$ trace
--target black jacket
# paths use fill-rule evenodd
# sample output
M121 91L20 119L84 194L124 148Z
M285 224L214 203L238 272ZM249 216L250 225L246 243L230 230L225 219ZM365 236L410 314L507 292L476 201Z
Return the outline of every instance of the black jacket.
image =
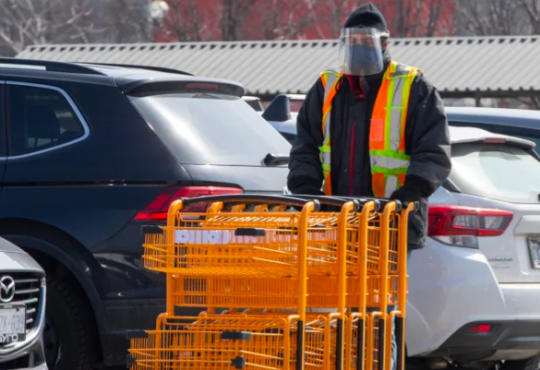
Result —
M427 199L442 183L448 176L451 168L450 155L450 144L447 120L442 101L436 89L419 72L412 84L407 116L406 135L406 153L412 157L405 182L414 182L421 185L422 195L420 211L410 217L409 238L410 249L418 249L424 246L427 223ZM370 119L378 92L384 73L364 78L361 89L365 96L360 96L357 92L358 87L351 87L348 78L344 77L342 84L333 102L331 114L332 164L332 191L334 195L373 196L371 185L371 172L369 154L369 141ZM319 194L323 181L323 176L319 150L324 138L322 130L322 108L324 96L324 88L319 78L309 92L297 118L297 138L291 150L289 169L288 188L293 194ZM386 68L390 64L387 57Z

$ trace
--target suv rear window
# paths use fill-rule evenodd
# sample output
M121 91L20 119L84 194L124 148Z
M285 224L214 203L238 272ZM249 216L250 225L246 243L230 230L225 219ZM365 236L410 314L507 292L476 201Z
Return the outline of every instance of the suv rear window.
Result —
M515 203L538 203L540 192L540 161L529 152L521 148L503 144L490 144L477 143L473 144L460 144L452 146L452 160L453 166L451 179L463 193L503 201Z
M183 93L140 97L130 97L131 101L180 163L203 165L207 164L220 165L263 166L263 160L268 153L289 155L290 149L290 144L267 122L240 98L217 94Z

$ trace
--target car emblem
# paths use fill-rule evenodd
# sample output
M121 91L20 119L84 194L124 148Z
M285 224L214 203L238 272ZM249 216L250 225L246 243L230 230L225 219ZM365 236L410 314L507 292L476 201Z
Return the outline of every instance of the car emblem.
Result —
M0 279L0 302L7 303L11 302L14 297L15 293L15 283L14 279L10 276L2 276Z

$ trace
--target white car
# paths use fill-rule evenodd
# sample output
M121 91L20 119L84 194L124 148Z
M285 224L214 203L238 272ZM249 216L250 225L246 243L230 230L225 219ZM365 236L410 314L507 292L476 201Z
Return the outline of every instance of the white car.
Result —
M30 256L22 250L4 239L0 238L0 370L47 370L43 340L43 334L45 326L45 273L41 266Z
M261 114L263 113L264 109L260 98L259 97L251 96L244 96L241 98L257 112Z
M430 199L429 224L429 238L425 248L412 253L409 265L409 295L407 315L407 365L423 368L443 369L455 363L469 368L486 369L498 365L515 370L537 370L540 365L540 159L534 151L534 142L519 138L496 134L476 128L450 126L453 169L449 179ZM473 124L481 117L483 123L502 120L497 110L449 108L447 112L450 120L459 115L459 121ZM296 121L290 116L270 124L292 142L296 134ZM540 112L535 112L529 118L540 122Z
M409 357L434 358L442 365L447 359L469 366L491 367L495 363L505 360L505 367L516 369L537 369L539 364L540 336L540 161L533 149L535 143L522 139L500 135L474 128L450 127L453 169L448 181L430 198L428 243L424 249L413 252L409 266L409 300L407 316L407 349Z

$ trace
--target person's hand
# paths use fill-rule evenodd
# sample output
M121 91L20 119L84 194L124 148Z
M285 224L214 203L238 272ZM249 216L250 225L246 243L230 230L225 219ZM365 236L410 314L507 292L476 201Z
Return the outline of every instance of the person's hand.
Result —
M297 185L294 189L290 189L293 194L302 195L324 195L324 193L321 189L319 184L310 177L301 177L295 181Z
M323 191L314 187L308 186L304 187L296 188L294 194L297 195L317 195L317 196L321 195L325 195Z
M428 198L431 194L430 187L428 182L422 178L412 175L406 178L404 186L398 189L389 197L393 200L398 200L403 203L414 202L418 202L423 197Z
M420 201L421 195L421 189L413 185L409 185L405 184L405 185L397 190L391 195L390 199L394 200L398 200L402 203L415 202Z

